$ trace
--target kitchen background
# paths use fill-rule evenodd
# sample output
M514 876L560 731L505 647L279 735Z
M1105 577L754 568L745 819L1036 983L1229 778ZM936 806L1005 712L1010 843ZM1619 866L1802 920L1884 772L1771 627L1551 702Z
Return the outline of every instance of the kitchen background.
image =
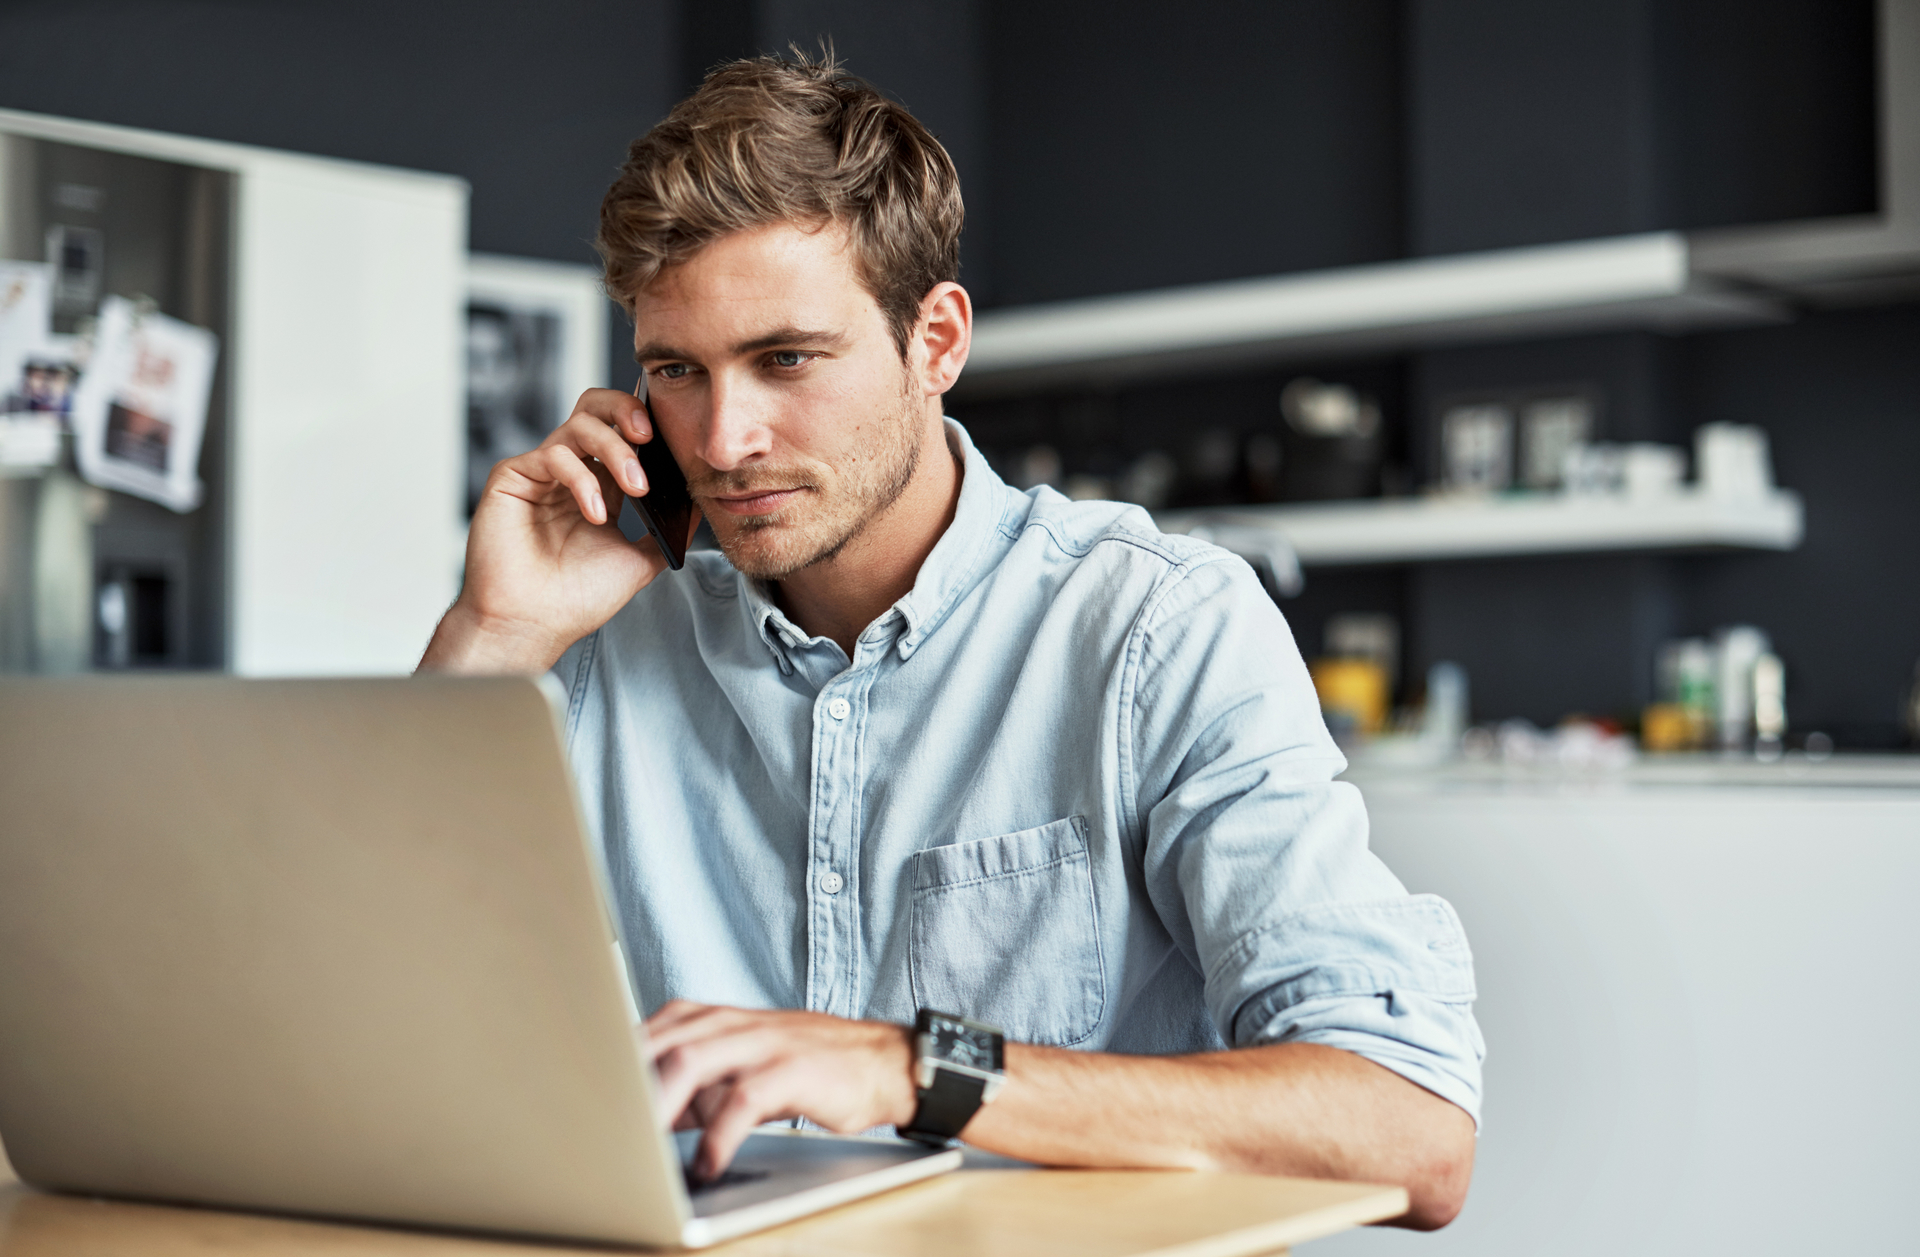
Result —
M523 355L605 315L589 284L596 206L626 147L719 60L829 37L851 68L909 104L951 148L968 196L963 278L981 308L974 360L950 404L1010 480L1134 498L1257 559L1344 729L1425 703L1353 757L1375 848L1410 889L1446 895L1472 938L1489 1061L1474 1191L1460 1219L1436 1237L1375 1230L1315 1242L1333 1254L1905 1253L1920 1110L1920 1006L1899 998L1898 959L1920 951L1910 887L1920 874L1920 759L1912 745L1920 608L1920 0L1188 0L597 0L546 4L17 0L0 6L0 111L0 194L0 252L37 264L46 222L67 223L77 274L221 336L195 509L97 490L44 459L20 475L0 447L0 669L16 666L27 610L78 614L59 667L223 666L248 676L406 671L456 586L468 468L536 425L538 379L633 380L620 316L584 357ZM1615 728L1666 744L1713 744L1733 699L1735 755L1637 755ZM1242 296L1293 331L1232 325ZM101 595L89 664L87 567ZM59 117L142 128L133 138Z
M963 277L983 311L1147 289L1645 232L1872 213L1880 207L1874 6L1866 0L1580 0L1301 0L1277 4L1147 3L811 0L511 4L12 3L0 11L0 106L455 174L470 181L473 250L588 264L597 201L623 149L718 59L830 37L850 67L909 104L943 138L962 170L969 211ZM1398 635L1398 698L1415 700L1432 661L1453 660L1471 677L1474 717L1551 723L1575 712L1632 722L1655 697L1660 643L1737 623L1760 625L1784 662L1792 740L1817 730L1844 748L1899 747L1920 644L1920 583L1908 578L1920 525L1920 309L1911 286L1882 282L1793 306L1786 322L1679 334L1643 329L1382 353L1176 371L1150 380L1070 379L956 394L952 407L1009 477L1121 491L1145 454L1174 460L1150 491L1165 506L1419 491L1443 478L1440 415L1455 399L1571 390L1590 406L1589 437L1689 446L1696 427L1720 420L1764 429L1778 480L1805 499L1805 542L1790 552L1641 553L1309 568L1304 592L1283 604L1306 656L1322 654L1330 618L1364 612L1391 616ZM1358 475L1316 475L1278 404L1283 386L1302 377L1350 387L1377 405L1381 425ZM612 380L630 375L618 316L607 355Z

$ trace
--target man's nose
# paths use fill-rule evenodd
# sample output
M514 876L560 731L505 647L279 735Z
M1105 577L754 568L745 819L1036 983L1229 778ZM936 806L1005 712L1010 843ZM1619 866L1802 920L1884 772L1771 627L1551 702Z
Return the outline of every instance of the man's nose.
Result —
M732 471L771 449L771 435L765 397L750 386L723 373L715 373L711 383L708 414L701 455L704 462L718 472Z

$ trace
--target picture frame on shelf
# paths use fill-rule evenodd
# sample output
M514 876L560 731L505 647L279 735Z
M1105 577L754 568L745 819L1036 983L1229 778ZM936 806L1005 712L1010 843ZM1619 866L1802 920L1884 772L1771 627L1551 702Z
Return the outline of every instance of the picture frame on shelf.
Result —
M494 464L534 448L571 413L574 401L588 388L606 386L610 302L602 290L600 272L592 267L492 254L468 255L465 324L467 409L465 513L470 518Z

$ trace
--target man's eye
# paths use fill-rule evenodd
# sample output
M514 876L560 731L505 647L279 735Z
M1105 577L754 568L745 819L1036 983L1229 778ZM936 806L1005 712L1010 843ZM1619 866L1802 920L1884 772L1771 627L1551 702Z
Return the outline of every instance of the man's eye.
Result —
M775 366L786 368L793 368L801 365L809 359L810 355L801 351L775 351L771 356L771 360Z
M670 363L656 369L656 374L663 379L676 380L684 377L691 370L686 364L678 363Z

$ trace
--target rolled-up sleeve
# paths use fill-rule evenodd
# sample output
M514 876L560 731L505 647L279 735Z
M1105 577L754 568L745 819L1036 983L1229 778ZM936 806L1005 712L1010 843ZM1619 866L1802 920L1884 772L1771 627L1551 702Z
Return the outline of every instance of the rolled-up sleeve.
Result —
M1475 993L1471 958L1464 932L1450 904L1436 895L1417 895L1399 899L1315 905L1242 940L1223 964L1218 984L1241 1002L1231 1041L1240 1044L1312 1042L1356 1052L1455 1103L1479 1121L1480 1065L1485 1050L1471 1008Z
M1232 1046L1308 1041L1354 1052L1453 1102L1479 1122L1483 1041L1471 1011L1475 993L1471 953L1455 910L1437 895L1411 895L1367 847L1367 816L1357 789L1335 779L1346 763L1326 731L1308 675L1285 621L1244 563L1221 555L1177 573L1143 614L1135 662L1129 742L1147 893L1163 923L1203 976L1207 1005L1220 1034Z

